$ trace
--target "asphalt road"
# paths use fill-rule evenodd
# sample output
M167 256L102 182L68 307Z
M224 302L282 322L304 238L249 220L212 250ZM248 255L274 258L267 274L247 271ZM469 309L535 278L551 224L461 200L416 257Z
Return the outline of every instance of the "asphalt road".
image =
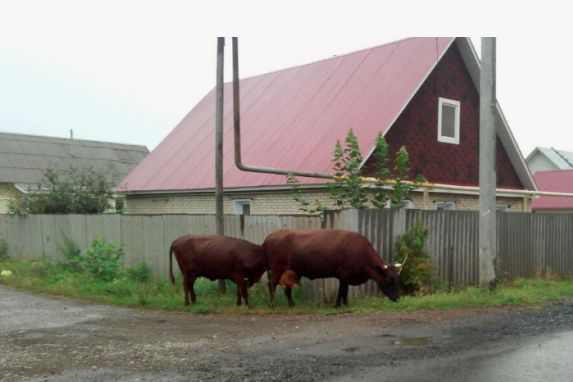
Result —
M196 315L114 307L34 294L0 286L0 381L90 382L103 381L261 381L278 380L301 381L446 381L573 381L573 301L552 304L536 310L514 309L478 309L400 313L344 314L328 316L260 316Z
M459 354L453 354L429 360L415 360L403 362L391 368L383 367L364 370L357 379L365 381L376 381L385 380L397 382L406 381L415 381L419 382L430 381L451 382L455 381L478 382L500 381L509 382L541 381L564 382L573 381L573 331L562 331L550 334L534 335L528 338L513 342L509 341L497 344L492 347L485 346Z

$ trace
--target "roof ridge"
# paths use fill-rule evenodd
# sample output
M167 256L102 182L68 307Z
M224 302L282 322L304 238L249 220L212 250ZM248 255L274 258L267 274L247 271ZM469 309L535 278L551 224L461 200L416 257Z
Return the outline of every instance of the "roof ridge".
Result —
M573 168L573 164L558 150L553 147L551 147L551 151L552 150L570 166Z
M286 67L281 69L277 69L267 72L246 77L241 78L241 80L251 79L276 73L312 65L326 61L335 59L366 51L391 45L400 43L409 40L413 39L428 38L437 38L435 37L407 37L382 44L360 49L326 58L321 59L303 64ZM228 84L233 83L230 81L225 83Z
M80 144L84 144L89 142L91 143L95 143L111 145L130 146L144 148L148 150L146 145L135 144L131 143L125 143L105 141L100 141L91 139L87 139L75 138L72 139L68 137L59 137L43 135L27 134L18 133L10 132L0 132L0 136L3 135L10 135L18 137L27 138L36 138L53 140L57 140L69 142L71 140Z

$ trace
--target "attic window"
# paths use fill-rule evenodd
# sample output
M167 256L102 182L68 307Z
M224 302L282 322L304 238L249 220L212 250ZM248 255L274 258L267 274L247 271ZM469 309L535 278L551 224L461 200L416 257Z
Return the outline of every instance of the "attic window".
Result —
M459 144L460 136L460 103L461 102L439 97L438 124L438 141L440 142L454 144Z

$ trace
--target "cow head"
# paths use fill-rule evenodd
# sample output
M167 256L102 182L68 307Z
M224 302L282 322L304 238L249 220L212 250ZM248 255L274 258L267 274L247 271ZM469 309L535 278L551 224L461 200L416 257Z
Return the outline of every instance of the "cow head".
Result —
M400 299L399 290L399 270L402 266L399 264L391 265L383 264L377 266L376 269L381 276L378 280L376 280L379 287L386 296L392 301L396 302Z

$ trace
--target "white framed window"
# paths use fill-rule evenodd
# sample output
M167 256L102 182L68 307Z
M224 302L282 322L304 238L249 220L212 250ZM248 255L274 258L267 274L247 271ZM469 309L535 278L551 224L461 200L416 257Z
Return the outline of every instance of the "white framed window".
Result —
M438 141L440 142L454 144L459 144L460 138L460 102L458 101L439 97L438 120Z
M233 210L235 215L250 215L250 204L251 200L249 199L234 199L233 202Z
M437 201L436 203L435 201L435 206L436 210L455 210L456 205L455 202L449 201Z

